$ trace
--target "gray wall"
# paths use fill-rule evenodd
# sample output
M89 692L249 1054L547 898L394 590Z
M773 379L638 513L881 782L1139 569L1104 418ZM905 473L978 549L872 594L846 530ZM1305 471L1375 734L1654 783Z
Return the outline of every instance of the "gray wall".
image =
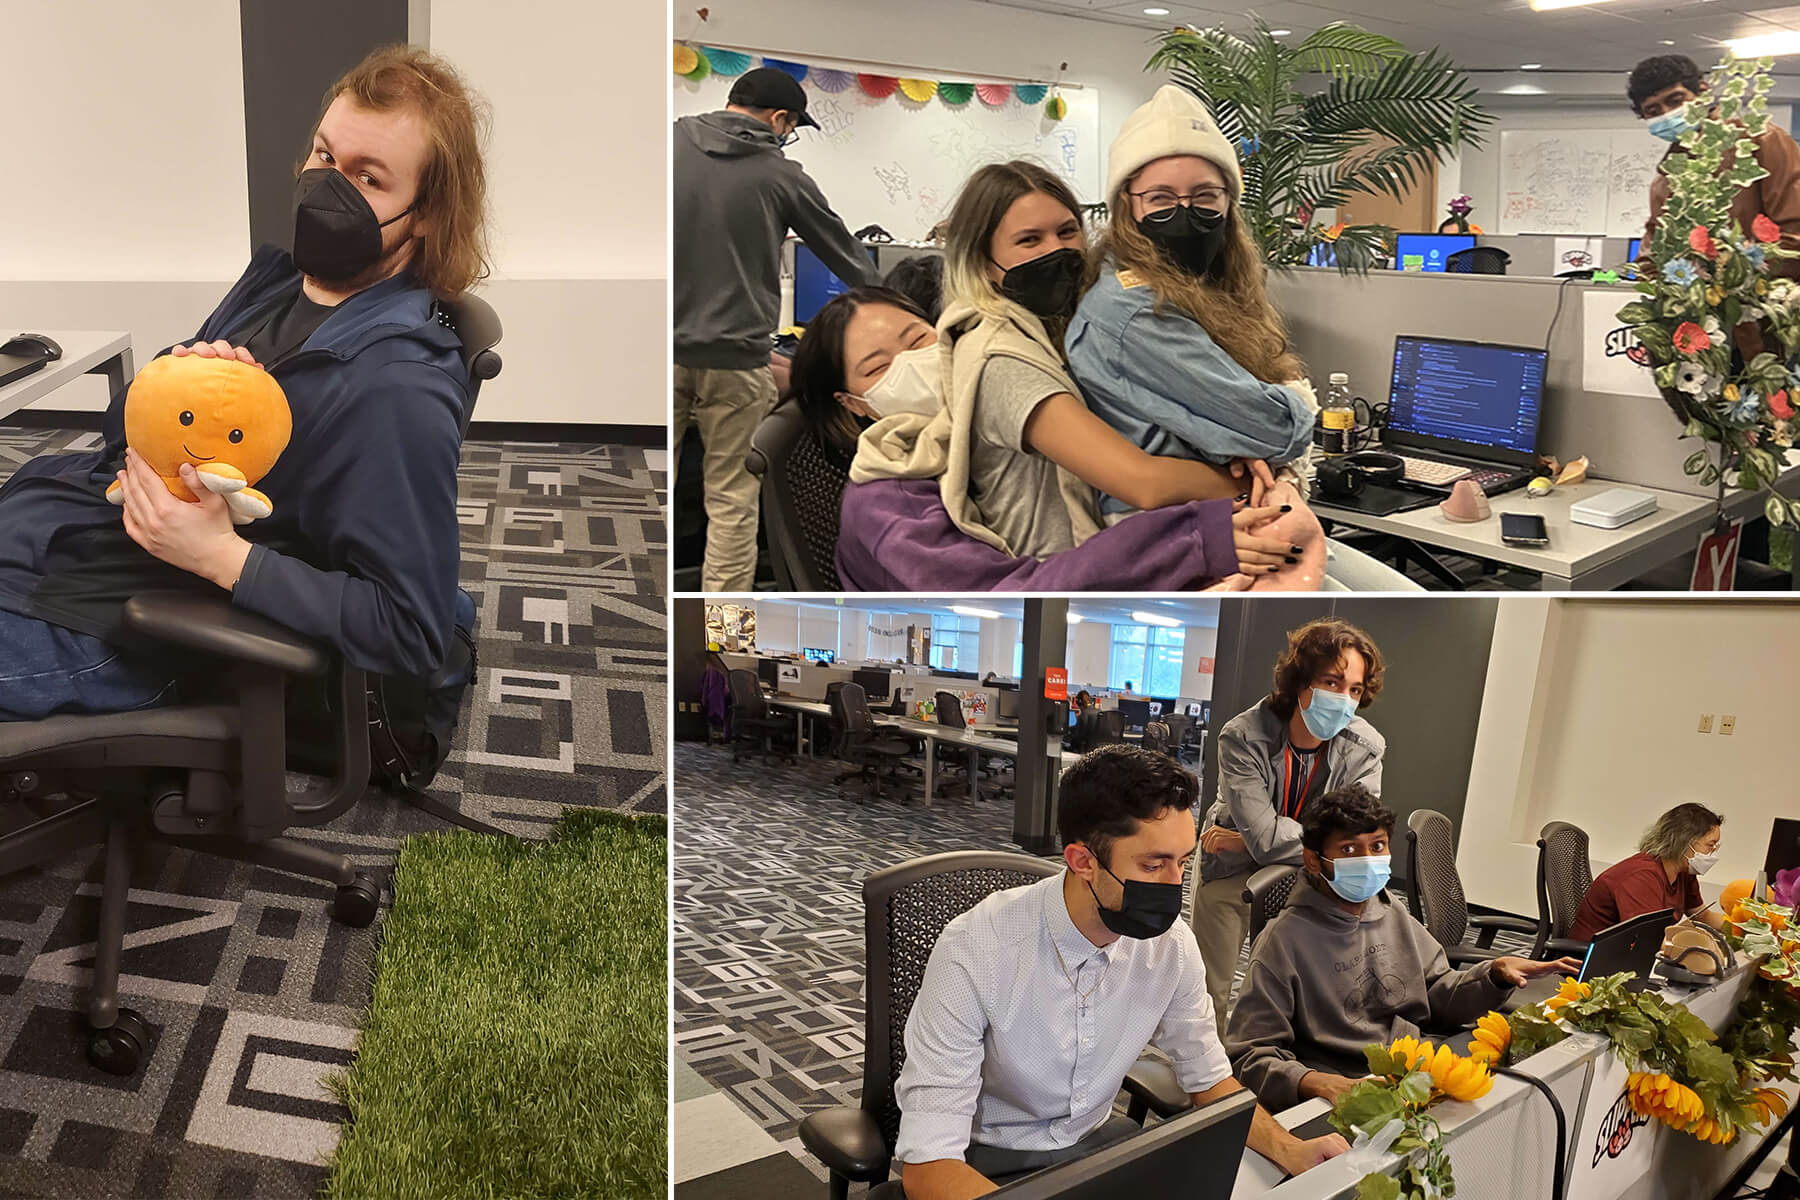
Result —
M1401 830L1408 814L1421 807L1446 813L1460 832L1498 600L1475 597L1420 597L1400 603L1372 598L1222 599L1213 691L1212 732L1268 694L1275 661L1285 647L1289 631L1317 617L1337 616L1364 628L1380 648L1388 666L1383 692L1362 715L1386 737L1382 799L1395 811ZM1217 798L1217 764L1209 735L1203 782L1207 805ZM1397 856L1396 873L1403 871L1403 861Z
M321 98L332 83L377 47L408 40L408 0L311 0L303 5L274 0L240 0L251 246L272 243L291 249L294 167L308 149L306 141L319 114Z

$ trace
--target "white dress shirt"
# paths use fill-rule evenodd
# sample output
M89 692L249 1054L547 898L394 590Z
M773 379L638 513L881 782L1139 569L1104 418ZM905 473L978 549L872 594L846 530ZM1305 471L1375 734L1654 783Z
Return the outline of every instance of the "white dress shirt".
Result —
M963 1159L970 1141L1005 1149L1046 1150L1068 1148L1103 1124L1126 1074L1150 1043L1169 1055L1185 1091L1204 1092L1230 1075L1194 934L1183 920L1155 939L1122 938L1097 948L1076 927L1067 911L1061 873L1038 883L995 893L948 924L935 945L905 1029L906 1060L895 1087L902 1118L894 1156L905 1163Z

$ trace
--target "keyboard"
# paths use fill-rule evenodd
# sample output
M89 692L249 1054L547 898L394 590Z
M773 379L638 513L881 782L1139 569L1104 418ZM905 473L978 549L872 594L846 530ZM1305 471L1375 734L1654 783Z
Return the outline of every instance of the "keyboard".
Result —
M1472 479L1490 496L1521 481L1521 472L1515 468L1499 467L1473 468L1453 463L1401 455L1404 465L1403 480L1404 484L1437 488L1447 488L1454 483L1465 478Z

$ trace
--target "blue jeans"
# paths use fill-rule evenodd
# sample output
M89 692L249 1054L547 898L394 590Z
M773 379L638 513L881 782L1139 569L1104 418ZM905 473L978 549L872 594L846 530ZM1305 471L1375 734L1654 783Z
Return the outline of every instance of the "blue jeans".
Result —
M174 700L175 683L167 671L126 655L105 641L33 618L0 609L0 721L35 720L58 713L109 713L153 707Z

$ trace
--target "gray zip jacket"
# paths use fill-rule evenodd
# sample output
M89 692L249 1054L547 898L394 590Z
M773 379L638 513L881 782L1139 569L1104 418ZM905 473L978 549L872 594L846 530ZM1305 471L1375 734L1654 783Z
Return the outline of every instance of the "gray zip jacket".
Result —
M721 111L677 120L673 130L674 359L677 366L704 369L753 369L767 366L780 308L779 246L791 228L835 275L851 287L878 282L873 263L799 163L786 158L772 129L747 115Z
M1248 853L1228 852L1201 855L1202 879L1207 882L1244 875L1269 864L1298 865L1302 862L1301 823L1280 815L1276 800L1281 786L1287 723L1270 708L1267 697L1226 723L1216 739L1219 768L1218 799L1208 812L1202 828L1215 825L1241 833ZM1377 730L1360 716L1353 716L1348 726L1325 746L1326 792L1358 782L1379 797L1385 740Z
M1409 912L1383 891L1352 916L1310 885L1300 885L1289 905L1258 936L1224 1042L1236 1076L1273 1113L1300 1102L1299 1081L1312 1069L1359 1079L1368 1073L1363 1048L1430 1029L1449 1030L1467 1025L1505 1001L1513 989L1494 982L1486 961L1453 971L1443 948Z

